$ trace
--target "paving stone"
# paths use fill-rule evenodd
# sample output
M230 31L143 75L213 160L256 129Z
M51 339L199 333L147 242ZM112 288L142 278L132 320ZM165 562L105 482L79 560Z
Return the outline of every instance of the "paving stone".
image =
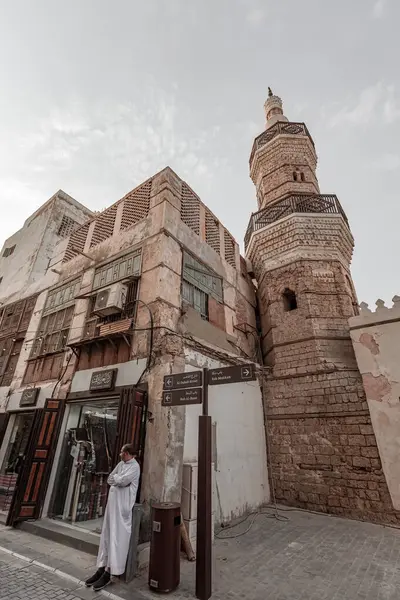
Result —
M270 598L276 600L398 600L400 587L400 530L359 522L295 511L281 512L288 520L279 521L260 514L248 534L232 539L217 539L213 551L213 600L266 600ZM0 600L51 600L82 600L90 597L91 591L78 587L72 582L0 551ZM23 545L29 545L31 557L38 553L45 564L51 552L49 547L44 547L41 539L26 533L0 530L0 546L11 548L23 555ZM66 547L51 543L53 558L67 566L65 571L81 579L82 570L92 573L94 558ZM159 600L160 596L151 592L147 585L147 573L145 569L129 586L119 582L106 590L125 599L140 600ZM194 597L195 581L195 564L183 560L181 564L181 583L179 589L169 597L174 600L184 600ZM247 527L245 523L232 530L223 530L222 536L245 531ZM106 599L99 594L96 599Z

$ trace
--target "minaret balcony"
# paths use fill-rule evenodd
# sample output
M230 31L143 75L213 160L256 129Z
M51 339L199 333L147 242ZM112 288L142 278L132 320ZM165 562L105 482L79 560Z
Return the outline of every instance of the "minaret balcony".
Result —
M249 244L253 233L294 213L337 214L342 216L348 228L350 229L346 215L336 195L310 195L300 194L287 196L257 212L252 214L244 239L245 243L245 249L247 250Z
M255 139L250 157L250 165L251 167L255 152L264 146L278 135L284 134L289 135L303 135L308 136L314 147L314 143L310 134L305 124L303 123L299 123L282 121L278 121Z

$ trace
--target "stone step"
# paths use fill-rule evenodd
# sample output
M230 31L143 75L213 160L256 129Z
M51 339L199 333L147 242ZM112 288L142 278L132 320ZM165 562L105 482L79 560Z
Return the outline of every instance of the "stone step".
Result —
M43 519L35 521L25 521L18 524L18 528L22 530L33 534L62 544L83 552L97 556L99 547L100 537L99 535L86 531L80 528L64 524L51 519Z

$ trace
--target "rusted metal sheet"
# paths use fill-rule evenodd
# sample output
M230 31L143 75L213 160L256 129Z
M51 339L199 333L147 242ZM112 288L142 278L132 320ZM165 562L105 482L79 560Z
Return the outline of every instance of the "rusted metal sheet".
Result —
M132 320L131 318L127 318L121 320L101 325L100 324L99 331L99 337L125 332L131 328Z

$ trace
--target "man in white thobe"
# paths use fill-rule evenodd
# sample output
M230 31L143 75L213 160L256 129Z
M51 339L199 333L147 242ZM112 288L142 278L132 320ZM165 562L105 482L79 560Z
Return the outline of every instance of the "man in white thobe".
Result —
M132 510L135 503L139 483L140 467L134 457L134 447L128 444L123 446L120 456L121 461L108 477L108 483L110 487L108 500L104 518L97 562L98 569L94 575L85 582L87 587L93 586L94 591L100 591L111 582L111 576L121 576L125 571L130 542L132 519Z

